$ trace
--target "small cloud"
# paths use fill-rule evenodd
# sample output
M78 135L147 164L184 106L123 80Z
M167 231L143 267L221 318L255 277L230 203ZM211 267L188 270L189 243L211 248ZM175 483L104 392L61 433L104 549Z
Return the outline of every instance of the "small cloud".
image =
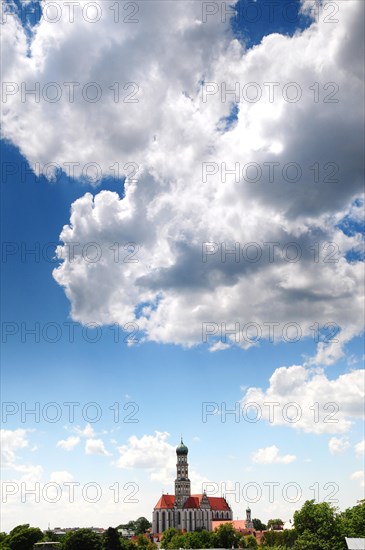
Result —
M75 446L79 444L80 440L80 437L76 436L71 436L67 438L68 439L58 441L56 445L57 447L61 447L63 449L67 451L71 451Z
M359 358L355 355L350 355L347 359L348 366L352 366L359 363L360 362Z
M262 448L257 451L253 454L252 461L258 464L271 464L276 463L287 464L292 462L296 460L296 455L287 455L279 456L279 450L274 444L273 446Z
M361 457L365 455L365 439L355 445L355 452L357 457Z
M88 423L82 431L79 427L77 427L75 428L75 432L82 437L88 438L92 438L95 436L95 432L92 426Z
M85 444L85 454L90 455L94 455L109 456L111 455L105 448L103 441L100 439L87 439L86 443Z
M28 430L24 429L20 429L12 430L1 429L0 433L1 445L1 460L4 467L8 467L6 466L15 462L16 458L16 452L18 449L22 449L28 446L27 433Z
M363 470L360 470L355 472L351 475L351 479L354 480L359 480L360 484L361 487L365 487L365 475Z
M350 444L347 439L343 438L339 438L333 437L329 440L328 444L329 450L331 454L336 455L344 453L350 446Z
M219 341L209 347L209 351L212 352L214 352L224 350L230 347L230 345L226 343Z
M66 482L70 482L73 481L73 475L66 471L56 471L51 473L50 478L50 482L53 482L58 484L61 485Z

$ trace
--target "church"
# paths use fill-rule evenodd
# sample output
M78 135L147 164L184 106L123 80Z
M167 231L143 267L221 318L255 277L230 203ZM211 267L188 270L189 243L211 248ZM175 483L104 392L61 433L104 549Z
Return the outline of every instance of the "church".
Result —
M210 497L205 493L191 495L191 489L188 471L188 449L181 438L181 444L176 448L177 462L177 471L175 483L175 495L162 494L153 511L152 532L155 534L160 534L167 529L173 527L179 530L183 530L188 532L203 529L212 531L214 527L213 522L218 521L232 521L233 517L232 510L225 498L219 497Z

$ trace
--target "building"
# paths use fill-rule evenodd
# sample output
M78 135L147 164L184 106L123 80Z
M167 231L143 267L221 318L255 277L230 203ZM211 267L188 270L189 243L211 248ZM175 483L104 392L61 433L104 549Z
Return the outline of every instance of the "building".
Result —
M61 543L59 542L39 542L34 544L34 548L37 550L46 550L59 549L61 545Z
M222 524L227 523L231 523L235 530L245 535L254 534L255 532L251 516L251 509L248 507L246 510L246 520L212 520L212 529L214 530Z
M205 493L192 495L188 471L188 449L181 438L181 444L176 448L177 462L176 466L177 470L175 484L175 494L162 494L153 511L152 526L152 533L159 534L171 527L189 532L199 529L213 530L213 521L218 520L232 521L233 515L231 508L225 498L219 497L210 497Z
M365 538L349 538L345 537L346 542L349 550L365 550Z

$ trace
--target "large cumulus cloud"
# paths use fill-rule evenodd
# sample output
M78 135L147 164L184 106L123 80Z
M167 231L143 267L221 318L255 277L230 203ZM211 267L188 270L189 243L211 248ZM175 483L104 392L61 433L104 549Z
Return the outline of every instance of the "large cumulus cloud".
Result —
M218 16L203 24L200 2L153 2L140 2L139 24L118 26L107 16L92 27L78 18L72 25L63 20L51 27L44 21L37 28L28 57L26 39L17 18L9 17L5 27L4 45L15 50L5 67L5 81L99 81L105 90L115 81L139 83L139 103L115 103L111 94L95 105L84 101L31 104L11 95L5 106L3 135L18 145L30 162L98 162L106 175L115 161L134 161L141 167L137 182L127 181L122 194L103 191L86 194L73 203L70 222L61 232L62 247L57 252L63 261L54 274L70 299L73 319L83 322L118 323L136 322L148 340L193 345L202 341L202 324L257 323L264 337L270 338L268 322L280 323L279 338L286 322L298 323L303 335L311 335L313 323L340 325L339 342L320 343L314 361L325 365L341 357L343 344L362 330L361 263L348 260L348 252L361 246L359 233L344 233L338 225L346 215L356 217L359 203L353 201L362 194L362 65L359 53L363 34L360 23L364 7L362 1L341 2L338 23L327 23L322 16L307 29L290 37L276 34L265 37L262 43L248 50L233 37L227 20L224 24ZM93 242L100 248L101 256L94 263L81 254L83 245ZM263 254L255 261L241 253L246 244L255 242ZM240 243L239 261L231 254L222 262L220 242L228 248ZM258 181L243 177L248 164L263 171ZM205 242L218 243L208 250L216 252L202 260L202 247ZM246 347L253 343L231 335L226 341ZM303 172L298 180L283 168L291 164ZM238 91L222 102L222 87ZM248 94L260 90L263 96L255 103ZM222 176L222 162L229 171L238 166L238 172ZM80 243L71 259L69 243ZM291 261L295 246L301 256L297 262ZM278 243L273 257L266 243ZM299 101L291 101L294 90L301 90ZM267 163L276 163L273 181ZM274 101L270 96L268 83L274 83ZM133 252L138 262L123 261ZM229 116L235 102L237 116ZM249 92L246 83L255 83ZM115 242L120 245L117 257Z

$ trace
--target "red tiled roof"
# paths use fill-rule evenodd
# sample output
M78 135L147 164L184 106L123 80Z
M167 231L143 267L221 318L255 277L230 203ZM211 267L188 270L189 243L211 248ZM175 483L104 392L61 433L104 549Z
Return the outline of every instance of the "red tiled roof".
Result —
M174 507L175 497L174 495L167 494L163 494L159 500L155 507L155 509L170 509Z
M208 500L212 510L217 511L229 511L230 509L224 497L211 497L207 496ZM169 509L174 508L175 496L168 494L163 494L156 505L154 509ZM184 504L184 508L199 509L201 501L204 495L202 494L196 494L189 497Z
M209 497L208 495L208 499L212 510L227 511L231 510L230 509L227 502L226 502L225 498L221 497Z
M200 506L200 497L203 495L192 495L186 500L183 507L186 508L197 508L197 510Z
M246 530L246 520L213 520L212 523L212 529L218 528L221 524L230 523L233 525L234 529L241 531L242 530Z

